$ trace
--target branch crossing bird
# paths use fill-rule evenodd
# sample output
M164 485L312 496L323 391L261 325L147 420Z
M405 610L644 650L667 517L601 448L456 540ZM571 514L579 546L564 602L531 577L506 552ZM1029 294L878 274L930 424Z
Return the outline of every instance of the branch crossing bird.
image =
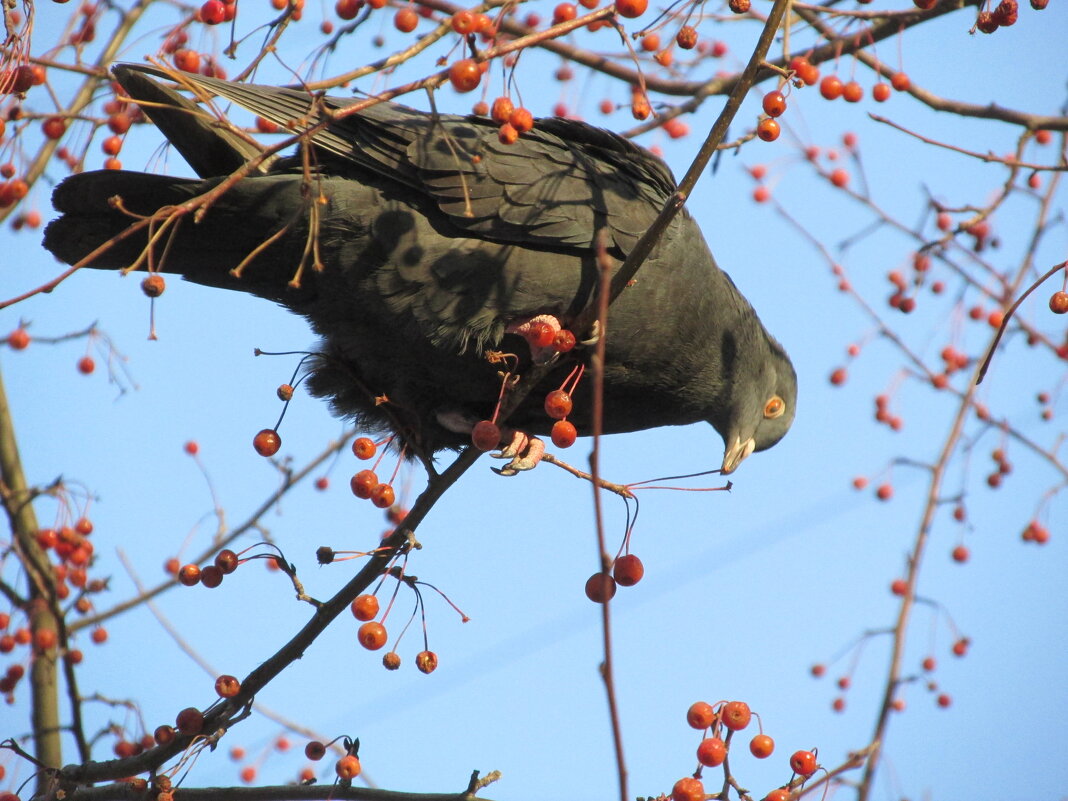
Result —
M664 162L624 138L578 121L544 118L512 144L502 143L491 119L426 113L385 101L339 117L356 99L314 95L299 89L236 83L144 66L117 65L113 76L191 166L199 178L110 170L80 173L63 180L52 197L60 216L46 228L44 247L73 265L147 215L154 224L113 243L87 266L106 269L129 268L143 255L154 232L153 268L197 283L251 293L303 315L323 341L307 370L309 390L369 433L394 432L411 453L426 455L470 444L473 424L491 415L501 391L502 353L519 375L539 356L522 338L532 321L551 320L553 330L567 328L597 296L599 248L617 267L677 188ZM609 312L605 334L603 431L607 434L706 421L724 438L723 473L730 473L752 452L767 449L784 437L795 415L796 375L784 350L765 330L752 307L715 262L693 217L683 208ZM215 96L235 103L291 132L309 131L294 155L263 158L198 213L187 213L193 200L225 185L231 174L262 155L264 148L151 75L172 78L204 102ZM534 434L547 433L554 422L545 412L544 398L593 352L583 344L555 358L548 375L507 420L508 425ZM591 380L576 387L568 419L582 435L591 431Z

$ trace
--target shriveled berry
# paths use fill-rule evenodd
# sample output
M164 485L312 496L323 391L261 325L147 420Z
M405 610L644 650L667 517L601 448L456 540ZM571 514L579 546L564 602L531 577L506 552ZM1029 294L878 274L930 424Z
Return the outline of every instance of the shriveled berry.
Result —
M306 758L312 761L319 761L326 755L326 746L320 741L313 740L307 743L304 751Z
M401 657L396 651L390 651L383 655L383 666L388 670L393 671L399 669L401 662Z
M142 280L141 287L143 293L150 298L156 298L163 294L165 290L165 281L162 275L155 273L151 273Z
M239 559L236 553L229 549L223 549L215 556L214 563L224 574L229 574L234 572L237 568L239 564Z
M435 670L438 665L438 657L434 651L424 650L416 655L415 661L418 669L425 674L429 674Z

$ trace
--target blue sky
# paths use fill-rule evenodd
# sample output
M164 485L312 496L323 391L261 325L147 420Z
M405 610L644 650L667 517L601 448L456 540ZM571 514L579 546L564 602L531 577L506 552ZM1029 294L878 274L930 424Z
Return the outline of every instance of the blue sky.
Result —
M983 205L1005 181L1005 169L920 143L867 117L880 112L932 138L995 154L1013 149L1017 128L930 111L897 94L885 105L829 103L809 89L794 92L779 142L748 144L702 179L690 205L718 259L793 358L801 384L793 431L775 448L744 463L729 493L645 492L631 549L646 563L645 579L612 601L614 658L632 795L656 795L693 770L699 736L685 725L685 710L695 700L745 699L778 743L771 759L733 758L734 774L757 797L788 779L790 752L816 746L828 766L867 744L886 673L889 640L879 635L864 640L843 714L831 712L835 678L849 671L860 635L891 626L899 607L888 583L903 573L927 488L927 472L892 460L934 460L956 406L950 397L904 375L900 354L836 285L824 259L768 206L752 203L749 166L766 163L775 198L840 260L860 294L930 363L947 342L977 356L991 330L963 318L974 298L946 268L935 269L950 288L941 298L922 291L917 312L907 317L886 307L888 272L908 265L915 242L883 228L840 251L837 245L869 227L873 216L813 174L797 144L838 147L843 131L856 131L867 184L883 209L910 226L922 219L927 191L948 205ZM256 700L325 736L358 735L365 771L384 788L415 791L460 791L472 769L504 773L486 797L514 801L557 795L616 798L615 764L598 664L601 658L600 611L581 592L597 561L589 488L548 465L510 480L495 476L483 458L422 524L410 571L441 588L472 618L466 625L438 598L427 596L431 644L442 664L429 678L411 668L419 643L418 622L399 648L406 666L391 674L355 642L356 622L343 618ZM49 294L0 312L0 332L26 319L39 339L98 324L125 358L119 383L108 382L103 357L89 378L74 370L85 341L0 351L0 360L30 481L45 483L59 476L91 492L99 575L112 576L104 607L135 592L118 550L150 585L188 537L187 556L210 546L213 498L183 443L194 438L230 528L239 524L278 485L278 473L249 447L254 432L274 424L280 406L273 391L294 369L289 358L252 358L253 348L294 351L314 342L304 322L262 301L172 281L155 309L160 341L148 342L148 307L137 280L84 271ZM1007 447L1014 469L997 492L984 487L1001 435L971 419L945 485L965 495L969 522L954 524L948 504L937 517L919 584L973 641L967 658L955 659L945 614L924 603L915 609L905 661L914 674L930 652L940 663L933 677L954 703L941 711L920 680L904 689L907 710L893 718L874 798L984 796L1008 768L1029 799L1062 799L1068 771L1065 761L1066 511L1063 493L1042 512L1053 538L1041 549L1018 538L1058 471L1014 440ZM1041 14L1023 7L1016 27L970 37L968 11L953 14L902 41L904 64L915 82L944 97L1054 115L1065 104L1063 40L1068 11L1055 4ZM282 578L250 562L213 591L176 588L159 597L159 608L214 671L242 676L266 658L309 616ZM108 645L83 644L82 691L137 701L150 730L187 705L210 704L214 676L200 670L143 608L108 623ZM330 471L331 489L299 486L260 522L298 568L309 594L325 599L352 575L353 562L316 567L314 548L366 549L386 526L380 512L350 496L346 484L357 463L345 452ZM1040 420L1036 392L1063 390L1066 364L1016 338L1000 353L980 394L996 415L1045 448L1066 432L1063 397L1051 423ZM622 483L704 469L720 462L722 442L708 425L606 438L603 474ZM546 114L564 91L590 121L626 128L626 114L602 119L595 108L609 84L597 75L566 89L544 78L555 62L525 57L518 78L528 106ZM58 272L35 233L1 229L0 298L34 287ZM323 405L299 392L283 424L284 454L301 466L344 431ZM999 270L1016 266L1034 228L1037 201L1020 195L993 220L1002 247L982 254ZM196 787L236 783L238 767L220 754L199 760L187 782ZM257 755L282 729L258 715L225 738ZM132 133L121 158L130 170L148 165L161 138L147 126ZM1044 309L1050 290L1041 289L1021 313L1053 338L1064 338L1064 321ZM1040 271L1064 259L1068 240L1062 223L1041 238L1034 261ZM742 55L757 29L708 21L701 30ZM887 504L850 487L854 476L892 476L896 496ZM874 396L888 390L905 425L899 434L873 422ZM680 175L700 141L652 136ZM288 782L304 763L294 753L263 765L260 782ZM23 732L27 706L24 684L0 734ZM622 503L609 497L606 533L611 544L625 531ZM89 703L93 725L131 720L122 710ZM315 40L316 8L289 46L299 55ZM719 108L711 101L687 122L696 131L707 130ZM437 101L443 110L467 110L471 99L444 90ZM355 46L330 64L339 71L371 57ZM40 38L63 6L38 9ZM411 594L402 590L391 633L411 608ZM849 381L833 389L826 377L848 361ZM590 444L582 440L564 456L582 467ZM759 96L745 105L734 132L756 117ZM149 36L123 53L132 60L156 47ZM1027 156L1049 163L1057 148L1031 145ZM844 653L817 683L807 669ZM960 566L948 554L963 540L973 557ZM32 200L48 217L47 186L40 185ZM36 511L46 525L57 507L43 500ZM165 169L184 175L178 156L170 156ZM864 343L860 357L846 358L850 343ZM409 500L423 484L412 472ZM1052 211L1064 213L1063 190Z

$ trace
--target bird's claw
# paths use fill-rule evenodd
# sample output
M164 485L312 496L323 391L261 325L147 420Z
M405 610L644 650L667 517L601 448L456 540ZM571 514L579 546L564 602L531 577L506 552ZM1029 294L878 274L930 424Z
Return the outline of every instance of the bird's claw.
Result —
M498 474L504 476L513 476L522 471L531 470L539 464L545 452L545 443L541 438L529 436L522 432L516 430L511 441L499 454L494 454L498 458L509 458L510 462L502 468L491 468Z

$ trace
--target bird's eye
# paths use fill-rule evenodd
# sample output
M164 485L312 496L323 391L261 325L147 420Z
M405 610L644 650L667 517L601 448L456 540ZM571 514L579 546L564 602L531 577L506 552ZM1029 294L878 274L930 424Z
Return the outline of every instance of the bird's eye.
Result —
M782 398L778 396L774 396L766 402L764 409L764 417L768 419L773 419L779 417L784 413L786 404Z

